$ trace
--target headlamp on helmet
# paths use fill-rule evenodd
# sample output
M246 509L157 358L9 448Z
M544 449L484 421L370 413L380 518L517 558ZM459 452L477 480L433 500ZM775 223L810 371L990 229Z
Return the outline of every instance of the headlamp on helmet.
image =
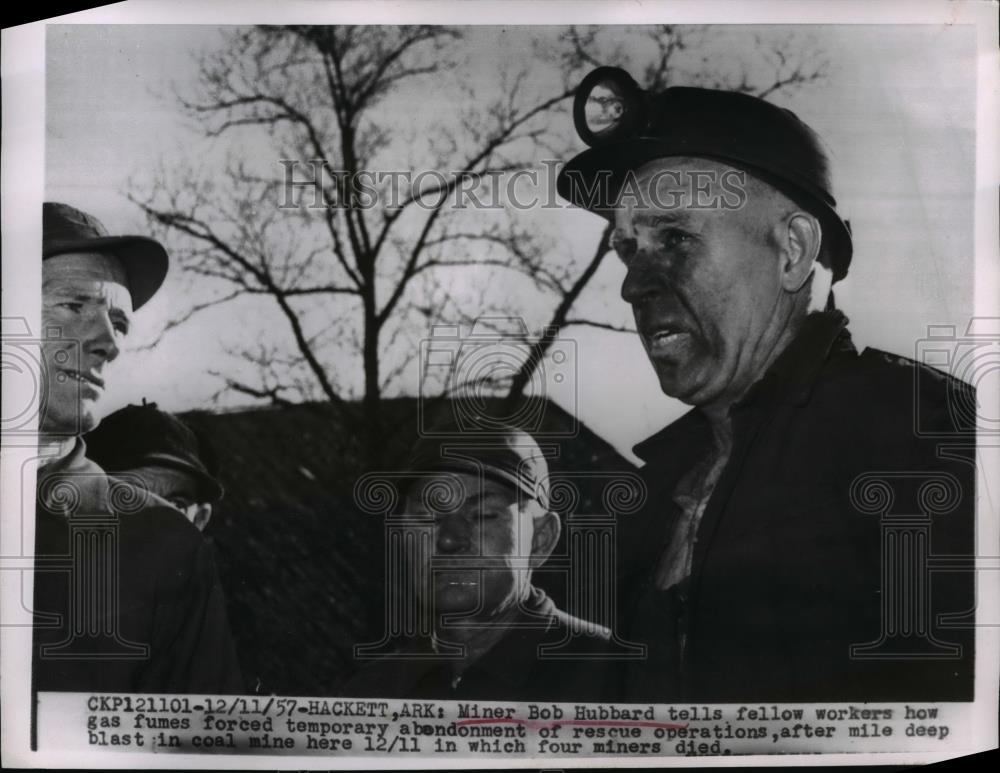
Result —
M577 89L573 111L575 127L580 137L591 147L637 135L648 123L653 104L647 93L643 91L629 73L617 67L600 67L588 74Z

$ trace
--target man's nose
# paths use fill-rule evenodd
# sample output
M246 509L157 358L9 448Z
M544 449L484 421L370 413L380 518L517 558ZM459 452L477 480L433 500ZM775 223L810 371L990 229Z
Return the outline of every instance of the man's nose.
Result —
M629 265L620 290L622 299L633 306L640 305L645 301L654 297L663 291L664 279L661 272L656 270L648 256L641 251L636 253Z
M441 518L436 525L436 548L439 553L448 553L467 551L471 543L470 529L467 521L462 515L453 514Z
M82 343L85 353L99 358L104 361L112 361L117 357L120 351L119 342L119 335L107 310L99 310L94 313L88 321L85 339Z

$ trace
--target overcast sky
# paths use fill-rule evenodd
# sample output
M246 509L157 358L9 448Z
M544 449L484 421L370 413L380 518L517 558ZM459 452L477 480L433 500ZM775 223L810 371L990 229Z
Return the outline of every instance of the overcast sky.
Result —
M774 100L791 108L819 132L829 149L840 210L852 223L856 252L849 277L835 288L839 305L849 315L856 342L910 355L929 324L965 326L973 311L973 221L975 150L975 41L973 28L961 26L818 26L807 30L831 63L825 83ZM129 179L140 179L159 164L216 152L179 113L171 89L189 89L196 72L196 56L221 44L218 28L195 26L64 26L50 26L47 40L46 199L70 202L98 216L112 232L143 232L143 216L125 197ZM626 335L574 327L577 377L552 385L552 396L623 451L687 408L661 394L638 340ZM121 368L107 409L146 397L173 411L206 406L220 383L206 372L223 366L222 343L233 341L255 312L247 306L205 313L169 335L151 352L135 352ZM580 303L578 314L626 323L630 314L617 294L623 272L616 260L606 260ZM601 229L601 220L583 211L560 210L546 224L562 247L588 256ZM162 293L137 317L141 339L190 299L179 297L181 278L171 275ZM472 78L489 78L491 46L501 33L490 28L475 31L484 56ZM749 48L754 34L777 35L792 29L746 27L729 32Z

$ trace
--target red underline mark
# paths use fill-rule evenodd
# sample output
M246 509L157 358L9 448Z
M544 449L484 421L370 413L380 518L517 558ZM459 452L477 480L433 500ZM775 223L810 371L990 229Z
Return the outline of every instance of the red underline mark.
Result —
M506 724L520 724L534 730L541 729L550 729L556 725L563 726L571 725L588 726L624 727L647 727L669 729L687 729L688 725L662 722L631 720L557 720L546 722L516 718L479 718L456 720L455 725Z

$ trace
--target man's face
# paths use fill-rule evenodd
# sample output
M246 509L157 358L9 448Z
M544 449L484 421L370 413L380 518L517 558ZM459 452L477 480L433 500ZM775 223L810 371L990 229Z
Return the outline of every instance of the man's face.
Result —
M779 261L765 231L774 208L762 183L743 186L746 202L737 208L731 206L738 198L723 189L739 180L736 170L715 162L690 158L661 158L637 169L636 197L625 197L616 214L612 244L628 269L620 293L632 307L640 337L665 393L693 405L709 405L733 401L757 378L761 354L756 350L780 297Z
M476 618L489 619L513 607L524 592L530 579L529 560L532 554L533 524L532 503L518 504L518 493L513 487L465 473L449 473L420 479L413 485L407 497L407 515L434 515L431 554L418 556L416 569L430 579L434 599L428 599L420 583L416 583L418 603L426 609L433 608L437 613L475 613ZM430 492L447 492L446 498L458 507L436 508L434 502L437 497ZM431 570L432 561L436 566L453 564L448 568Z
M200 530L204 530L213 512L213 503L203 501L200 492L199 482L194 475L178 469L157 465L147 465L128 470L129 475L138 476L148 490L164 499L180 511Z
M96 407L105 390L104 366L116 358L129 329L132 304L123 267L117 259L106 255L87 253L69 253L55 256L43 261L42 275L43 371L43 432L81 434L94 428L100 419Z

